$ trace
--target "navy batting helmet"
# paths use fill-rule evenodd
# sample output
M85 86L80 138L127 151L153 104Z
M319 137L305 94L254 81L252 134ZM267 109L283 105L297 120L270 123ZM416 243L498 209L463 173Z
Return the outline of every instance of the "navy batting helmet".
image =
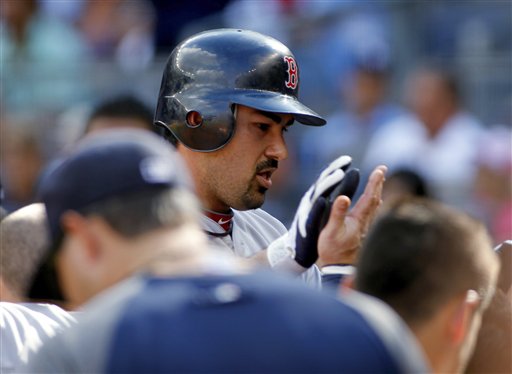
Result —
M280 42L272 38L253 31L232 29L219 29L200 33L185 40L174 49L167 62L163 75L155 117L155 124L166 128L182 143L189 148L198 151L214 151L226 145L233 136L234 128L233 105L238 104L269 112L292 114L297 121L307 125L322 126L326 121L316 113L298 101L299 79L298 65L291 51Z

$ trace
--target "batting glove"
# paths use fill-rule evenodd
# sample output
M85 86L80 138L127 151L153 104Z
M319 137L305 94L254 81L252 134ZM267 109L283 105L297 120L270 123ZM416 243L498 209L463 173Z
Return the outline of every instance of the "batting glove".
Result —
M310 187L302 198L299 205L293 221L289 230L286 234L272 242L268 248L267 255L270 265L277 268L284 268L296 273L301 273L313 265L318 258L317 243L320 232L322 228L323 215L328 205L328 196L343 179L347 170L352 162L350 156L341 156L329 164L322 172L314 184Z

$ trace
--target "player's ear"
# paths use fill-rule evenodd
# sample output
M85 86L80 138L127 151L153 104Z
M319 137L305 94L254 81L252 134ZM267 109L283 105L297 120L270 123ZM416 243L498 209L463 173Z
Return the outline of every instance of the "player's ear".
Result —
M480 303L480 298L477 292L473 290L468 290L464 296L458 299L452 314L449 319L448 333L450 341L452 344L457 346L462 344L470 330L475 313Z
M61 218L61 225L66 233L66 236L71 237L78 243L77 247L85 253L81 254L88 259L94 261L100 254L100 247L96 236L94 232L89 226L87 218L74 211L66 211Z

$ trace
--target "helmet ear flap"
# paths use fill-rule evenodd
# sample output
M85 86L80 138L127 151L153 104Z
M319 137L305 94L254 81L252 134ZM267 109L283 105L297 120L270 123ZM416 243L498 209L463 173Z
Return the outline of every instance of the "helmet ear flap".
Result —
M224 101L211 101L201 111L191 110L174 118L180 118L170 122L167 127L177 139L185 146L195 151L206 152L218 150L227 144L233 136L235 127L233 115Z
M231 107L236 111L236 105L227 105L224 97L207 101L194 98L183 95L175 95L171 96L164 96L159 99L155 116L155 124L165 127L172 134L164 133L164 137L172 142L169 138L170 136L176 138L178 142L195 151L206 152L218 150L227 144L234 134L234 119ZM201 111L195 109L201 106Z

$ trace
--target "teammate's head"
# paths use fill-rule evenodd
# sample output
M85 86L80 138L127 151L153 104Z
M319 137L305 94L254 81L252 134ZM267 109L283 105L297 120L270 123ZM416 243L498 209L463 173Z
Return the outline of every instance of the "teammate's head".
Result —
M123 95L104 101L95 108L89 117L84 134L87 134L95 131L114 128L139 128L149 130L153 130L153 114L150 108L144 103L135 97L130 95Z
M434 369L438 371L455 371L462 370L471 352L480 323L482 313L492 296L496 282L499 264L491 246L490 240L483 224L460 212L432 201L424 200L402 200L397 202L376 222L363 245L355 283L357 289L386 301L398 312L420 340Z
M287 157L287 150L282 135L283 129L295 120L304 124L319 126L325 124L325 120L298 101L299 79L299 69L291 50L273 38L252 31L231 29L221 29L204 32L190 37L177 46L169 58L163 76L154 123L163 130L164 136L176 145L191 169L200 196L208 209L224 211L231 207L242 210L259 207L263 203L265 190L270 186L270 174L276 169L278 161Z
M413 169L403 168L394 171L390 175L386 177L386 182L384 186L382 195L384 203L390 200L400 199L406 197L429 197L429 190L426 182L423 176Z
M1 240L0 253L0 279L1 289L0 300L4 301L19 302L26 298L32 278L34 277L39 263L43 257L47 249L49 243L46 225L46 216L43 204L35 203L24 207L8 215L0 224L0 236Z
M99 291L135 271L137 267L156 251L167 250L174 245L171 239L166 247L156 239L190 225L197 227L198 205L189 188L188 176L177 155L165 142L157 136L143 130L110 130L86 137L62 162L46 175L41 184L40 195L46 207L52 244L51 258L45 263L55 266L64 295L74 304L80 304ZM152 241L154 248L144 244Z

